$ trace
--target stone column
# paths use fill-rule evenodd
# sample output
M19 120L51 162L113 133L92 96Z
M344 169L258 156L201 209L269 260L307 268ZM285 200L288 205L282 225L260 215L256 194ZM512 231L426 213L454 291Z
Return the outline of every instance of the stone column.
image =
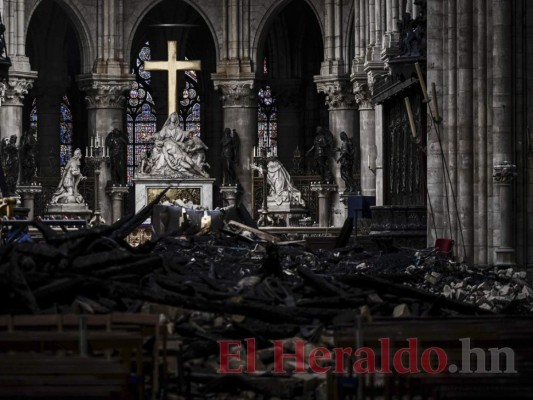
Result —
M126 98L126 94L129 90L134 79L133 75L124 74L119 76L112 76L99 74L78 75L77 80L80 89L86 93L86 101L88 113L88 141L98 133L103 138L104 144L108 133L116 128L125 132L124 119L124 113ZM104 221L112 221L112 208L111 199L105 195L107 183L110 179L110 173L109 166L101 169L99 188L100 209L101 209ZM81 153L85 154L84 148Z
M514 222L513 207L514 199L511 185L515 167L509 165L513 160L513 65L513 46L509 45L513 42L512 33L512 13L513 5L511 0L492 0L492 7L493 25L492 29L493 39L492 54L493 76L493 100L492 104L493 122L492 128L494 177L499 188L500 238L494 242L499 243L495 256L495 265L515 265L515 241L512 234Z
M319 227L329 227L332 223L335 218L335 212L332 216L331 199L332 195L338 194L338 189L337 185L326 184L316 183L311 183L311 191L316 192L318 196L319 212ZM342 205L343 209L345 207ZM337 226L336 224L333 225Z
M376 161L377 153L375 135L375 118L374 105L370 99L370 95L367 84L355 83L354 87L355 97L359 107L359 125L360 145L361 191L363 196L376 196Z
M108 186L106 190L107 193L111 199L112 203L112 217L109 221L110 225L123 217L123 209L124 198L129 192L129 188L126 186L118 186L112 185L114 186Z
M28 218L30 220L34 219L35 202L35 195L42 193L42 186L34 184L30 185L18 186L16 191L21 195L22 206L29 209Z
M354 132L356 135L357 124L356 105L351 84L348 77L332 76L314 76L318 91L326 94L326 101L329 111L329 128L335 138L334 147L339 147L339 134L343 131L347 133L348 137L354 138ZM341 203L337 192L333 197L333 222L335 226L342 226L344 220L342 211L344 207ZM340 191L344 191L345 185L341 177L339 165L335 162L336 158L330 158L330 166ZM358 138L356 136L353 143L357 149ZM333 156L337 157L338 153L335 152Z
M438 125L428 132L427 137L427 177L428 199L431 203L433 214L428 213L428 235L427 242L428 246L433 246L435 239L449 237L450 233L446 218L444 186L445 184L440 145L434 129L439 129L442 136L442 126L441 121L437 121ZM443 115L444 98L443 93L444 88L443 79L444 59L443 55L444 43L443 37L444 21L444 3L439 0L430 0L427 4L427 11L428 25L437 28L428 30L427 35L427 51L428 55L427 70L427 84L429 88L435 82L437 95L437 99L432 97L430 106L435 110L435 103L438 99L439 109L439 114ZM437 227L437 233L432 227Z
M10 71L8 79L5 83L5 89L3 99L1 103L0 112L0 139L16 134L19 139L22 135L23 119L23 101L29 90L33 87L33 83L37 77L37 73L32 71Z
M215 88L222 91L224 129L225 128L235 129L239 137L240 144L239 155L239 164L236 168L237 176L243 192L242 197L239 201L251 212L252 177L250 167L253 148L257 143L257 98L254 86L254 82L251 78L244 80L215 80ZM218 166L211 166L215 168Z

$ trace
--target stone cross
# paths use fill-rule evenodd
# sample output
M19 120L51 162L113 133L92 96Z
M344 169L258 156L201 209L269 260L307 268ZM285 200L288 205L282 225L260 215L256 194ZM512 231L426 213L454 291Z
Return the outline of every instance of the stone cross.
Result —
M176 103L177 95L177 71L184 70L201 70L201 61L197 60L188 61L190 60L181 61L177 60L177 41L168 41L168 60L164 61L144 61L144 69L147 71L168 71L168 115L174 112L178 111Z

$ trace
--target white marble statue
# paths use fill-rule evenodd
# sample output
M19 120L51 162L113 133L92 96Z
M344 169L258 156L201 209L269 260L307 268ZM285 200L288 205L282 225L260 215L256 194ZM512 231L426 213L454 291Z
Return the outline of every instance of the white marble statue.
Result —
M66 165L65 165L63 174L58 186L52 197L50 204L81 204L86 203L78 190L79 182L87 178L81 174L81 162L82 154L79 148L75 150L73 155Z
M198 139L203 145L201 149L197 145L191 146L191 133L180 128L179 123L178 115L175 111L169 117L160 131L154 134L155 143L150 153L145 155L138 169L139 175L154 177L170 177L174 178L205 177L210 177L205 168L209 166L205 161L205 153L203 158L197 153L208 148Z
M301 192L292 184L290 175L281 162L275 158L271 158L267 164L267 180L269 187L268 201L274 201L279 207L284 203L296 204L302 207L305 207L305 203L301 196ZM263 172L263 168L253 163L250 167L257 170L262 174Z

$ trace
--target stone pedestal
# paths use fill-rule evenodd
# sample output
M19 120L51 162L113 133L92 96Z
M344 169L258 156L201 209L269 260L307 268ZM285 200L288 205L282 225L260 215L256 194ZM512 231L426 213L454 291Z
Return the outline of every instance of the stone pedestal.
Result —
M268 210L270 215L275 217L284 222L286 226L299 226L299 220L307 216L309 213L307 209L296 203L284 202L281 204L277 204L274 198L269 197L267 199L267 204Z
M238 193L238 186L236 185L223 185L220 189L220 193L222 194L224 201L224 206L236 206L237 199Z
M133 180L135 185L135 212L138 212L166 188L171 187L163 200L172 201L179 199L198 205L211 209L213 208L213 188L214 178L192 178L179 180L175 178L148 178L136 178Z
M42 185L28 185L26 186L17 186L17 192L21 195L22 206L29 209L28 218L30 220L34 219L35 201L35 195L42 192Z
M113 186L107 187L106 192L111 199L112 205L112 219L109 223L113 223L123 217L123 211L124 207L123 206L124 198L129 192L129 187L125 186Z
M64 204L58 204L48 205L45 210L45 215L49 217L58 217L62 218L75 219L79 218L89 220L92 213L87 204L81 204L68 203Z
M330 208L332 194L337 193L338 189L337 185L332 184L312 183L310 187L312 192L317 192L318 197L319 211L319 227L326 227L331 225L330 221L331 219L331 206Z

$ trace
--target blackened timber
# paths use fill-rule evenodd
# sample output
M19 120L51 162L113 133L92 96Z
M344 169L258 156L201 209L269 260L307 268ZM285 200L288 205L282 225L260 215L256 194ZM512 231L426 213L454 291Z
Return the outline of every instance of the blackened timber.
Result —
M331 296L335 296L348 297L348 293L336 286L330 283L307 268L302 266L298 266L297 269L298 273L308 282L320 293L323 293Z

